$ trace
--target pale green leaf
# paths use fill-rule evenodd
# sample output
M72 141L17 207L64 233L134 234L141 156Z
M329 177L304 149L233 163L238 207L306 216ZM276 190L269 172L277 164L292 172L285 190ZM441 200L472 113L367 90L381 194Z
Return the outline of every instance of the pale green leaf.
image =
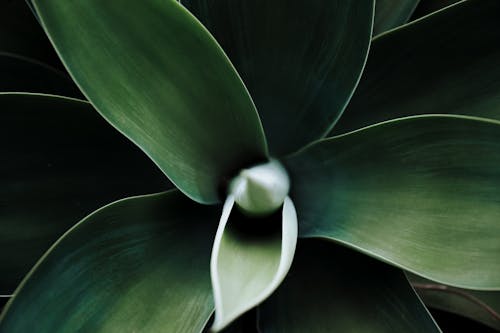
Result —
M222 329L239 316L264 300L275 290L285 277L292 263L297 239L297 218L294 206L290 199L286 198L281 212L276 213L267 217L247 217L235 210L231 211L234 205L234 198L231 194L225 202L219 226L212 251L211 272L216 312L212 330L217 331Z

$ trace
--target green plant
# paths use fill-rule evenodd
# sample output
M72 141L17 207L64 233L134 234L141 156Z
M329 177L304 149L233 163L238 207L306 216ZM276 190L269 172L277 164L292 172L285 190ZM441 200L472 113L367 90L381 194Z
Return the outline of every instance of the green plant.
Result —
M372 43L374 1L286 1L182 1L70 1L34 1L37 14L77 85L104 118L145 152L180 190L123 199L101 208L73 227L45 254L21 284L1 317L0 332L43 331L139 331L198 332L204 329L216 305L214 327L218 331L258 303L260 329L265 332L366 331L440 331L404 276L403 269L446 284L469 289L494 290L500 289L500 189L500 151L498 38L500 31L497 21L500 3L494 0L466 1L375 38ZM68 155L83 169L106 170L94 185L114 189L122 185L108 179L121 179L134 184L143 178L127 179L129 163L138 163L117 154L133 149L106 135L107 127L87 111L92 107L86 102L52 95L2 94L0 104L24 111L10 116L25 123L30 132L53 120L62 130L46 133L48 143L76 153ZM63 199L67 187L76 186L73 176L58 171L43 180ZM24 219L33 219L28 210L23 217L3 216L13 234ZM28 194L42 205L53 205L54 198L38 197L34 187ZM61 204L61 227L71 210ZM98 134L89 144L84 136L87 129ZM474 54L456 52L463 44L475 50ZM410 2L399 23L407 19L413 7ZM82 159L82 153L97 156L92 163ZM152 171L145 182L157 182L156 171ZM10 190L20 186L17 178L8 184ZM100 162L117 153L111 165ZM220 202L225 199L219 226ZM196 15L215 38L192 16Z

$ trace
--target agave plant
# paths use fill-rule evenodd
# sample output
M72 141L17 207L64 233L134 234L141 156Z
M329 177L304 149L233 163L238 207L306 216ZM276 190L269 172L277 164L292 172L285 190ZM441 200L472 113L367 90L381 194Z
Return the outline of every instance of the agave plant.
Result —
M88 101L77 99L79 92L57 90L64 77L43 67L38 74L56 87L35 86L38 91L74 96L25 93L0 93L6 138L4 189L0 190L1 247L23 251L2 251L2 293L11 293L40 249L89 208L117 196L168 189L167 176L177 189L120 199L96 210L68 230L38 261L19 285L1 315L0 332L190 332L258 329L263 332L436 332L440 330L404 275L410 271L416 286L428 291L422 278L460 290L475 289L490 296L500 289L500 58L498 0L466 0L372 38L373 28L378 33L407 21L418 1L345 1L281 1L207 0L81 1L36 0L30 3L66 68ZM27 69L26 60L9 57L9 61ZM487 324L499 328L489 316Z

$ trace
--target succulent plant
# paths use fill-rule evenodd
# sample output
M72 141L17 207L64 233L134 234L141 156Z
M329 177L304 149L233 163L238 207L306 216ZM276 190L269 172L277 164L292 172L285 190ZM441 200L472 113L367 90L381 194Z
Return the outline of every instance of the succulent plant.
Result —
M405 25L419 1L317 0L310 1L222 0L112 0L36 0L28 2L53 44L64 65L88 102L66 80L63 73L24 58L0 52L0 62L17 72L34 73L6 85L0 99L4 119L0 128L5 146L0 204L1 293L13 295L0 317L0 332L187 332L218 331L309 332L440 332L406 276L431 304L475 318L498 330L497 311L477 299L499 300L500 283L500 29L498 0L465 0ZM473 303L451 305L427 293L433 290L451 290L472 297ZM27 273L32 260L68 227L66 231ZM75 223L89 209L118 198L126 197L108 204Z

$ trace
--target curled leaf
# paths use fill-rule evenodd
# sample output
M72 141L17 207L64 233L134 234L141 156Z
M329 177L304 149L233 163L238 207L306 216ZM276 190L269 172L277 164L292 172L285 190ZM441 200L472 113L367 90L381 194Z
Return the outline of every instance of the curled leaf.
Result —
M247 217L237 211L231 212L234 205L234 198L231 194L225 202L212 253L211 268L212 284L216 311L212 330L217 331L221 330L237 317L266 299L281 283L291 266L295 250L297 238L297 218L294 206L290 198L286 198L281 212L264 218L253 218ZM258 228L252 228L252 224L258 224ZM260 231L266 229L264 233Z

